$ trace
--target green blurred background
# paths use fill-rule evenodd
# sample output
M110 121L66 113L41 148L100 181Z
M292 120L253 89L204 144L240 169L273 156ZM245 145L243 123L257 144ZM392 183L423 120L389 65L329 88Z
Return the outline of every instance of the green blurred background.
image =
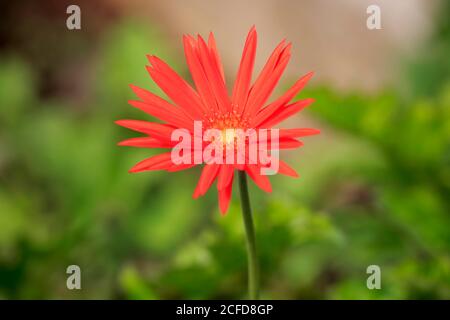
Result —
M364 4L355 12L351 1L339 0L340 11L329 17L331 2L295 1L296 12L316 19L291 19L294 0L278 6L273 12L270 0L240 8L213 1L76 1L82 12L82 31L68 31L65 25L67 1L3 1L0 10L0 299L91 299L246 298L246 252L238 195L235 191L229 215L220 217L215 192L210 191L203 199L191 199L200 172L198 168L179 173L151 172L131 175L126 172L133 164L156 151L117 147L116 142L136 135L112 123L121 118L150 119L126 103L133 95L127 84L131 83L159 92L145 71L145 53L157 54L190 80L181 46L181 33L215 31L229 83L233 80L246 31L255 22L263 49L258 54L258 67L278 40L291 34L294 47L309 44L293 54L291 72L283 78L279 88L285 89L304 71L314 70L317 78L299 96L315 98L315 105L286 124L321 128L322 135L306 139L305 148L282 155L301 175L300 180L281 176L271 178L275 190L268 196L251 184L261 266L262 298L273 299L450 299L450 54L449 1L435 1L415 30L429 30L419 37L413 31L409 46L392 49L397 28L408 26L408 10L394 10L388 2L382 2L382 30L368 31L365 26L366 14ZM82 291L66 289L66 268L73 263L82 269ZM366 267L379 264L382 274L382 290L366 289ZM354 24L339 29L340 13L352 15ZM377 52L363 51L377 40ZM359 61L350 56L356 49ZM327 34L326 45L320 34Z

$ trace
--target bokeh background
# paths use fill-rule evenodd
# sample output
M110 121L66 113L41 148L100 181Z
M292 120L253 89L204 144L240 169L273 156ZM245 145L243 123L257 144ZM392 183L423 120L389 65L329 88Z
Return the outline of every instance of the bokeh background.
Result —
M307 71L315 71L315 78L298 97L313 97L316 101L313 106L284 125L321 128L323 134L306 139L304 148L282 155L301 174L301 179L273 176L274 191L268 195L251 185L261 266L262 297L278 299L450 299L450 54L449 1L359 1L355 0L323 1L236 1L177 0L163 1L1 1L0 11L0 299L89 299L246 298L246 260L244 234L237 192L227 216L219 215L215 191L211 191L203 198L194 201L191 196L200 172L196 169L178 173L152 172L131 175L126 172L134 163L156 152L115 146L117 142L134 134L112 123L120 118L150 118L126 104L133 97L129 82L160 93L145 71L147 53L159 55L190 80L183 57L181 35L214 31L230 83L234 78L247 31L255 23L259 36L256 70L260 68L276 43L286 36L293 44L293 56L279 87L278 94ZM66 289L66 268L73 263L82 269L82 291ZM366 267L373 264L382 267L382 290L366 289ZM366 29L366 7L372 3L381 6L382 30ZM66 7L71 4L80 5L82 30L69 31L66 27Z

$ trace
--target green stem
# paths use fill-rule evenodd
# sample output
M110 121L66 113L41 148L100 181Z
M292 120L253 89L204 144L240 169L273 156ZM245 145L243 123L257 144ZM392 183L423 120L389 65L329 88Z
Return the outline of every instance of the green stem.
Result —
M256 300L259 298L259 280L258 282L259 274L256 249L255 233L252 216L247 183L247 179L245 171L239 171L239 185L240 189L241 203L243 218L246 234L248 257L248 280L249 298Z

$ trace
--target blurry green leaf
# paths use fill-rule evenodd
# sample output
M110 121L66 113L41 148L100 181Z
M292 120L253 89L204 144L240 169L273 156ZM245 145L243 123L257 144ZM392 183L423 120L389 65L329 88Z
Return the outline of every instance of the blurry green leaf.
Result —
M135 300L153 300L158 298L157 296L150 287L134 268L130 267L127 267L122 270L122 272L120 276L120 280L121 286L125 293L127 298Z
M30 108L30 102L33 101L35 92L35 85L32 73L26 64L17 58L5 57L0 57L0 124L5 123L9 125L18 125L19 118L26 110Z

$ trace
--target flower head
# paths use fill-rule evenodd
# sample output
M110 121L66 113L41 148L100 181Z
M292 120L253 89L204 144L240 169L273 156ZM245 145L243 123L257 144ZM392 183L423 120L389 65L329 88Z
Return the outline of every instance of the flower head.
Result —
M195 88L178 75L172 68L155 56L147 56L150 63L147 69L152 79L165 92L172 102L166 100L144 89L131 85L132 89L140 100L129 100L131 104L163 122L151 122L135 120L120 120L115 123L146 135L122 141L118 145L148 148L167 148L172 150L149 158L135 165L129 172L137 172L153 170L179 171L204 164L193 198L204 195L216 179L221 213L226 213L231 196L232 186L235 170L244 170L260 188L267 192L271 192L271 186L268 178L262 169L269 168L275 161L277 173L297 177L297 173L284 162L273 156L278 150L298 148L304 144L296 138L317 134L319 130L306 128L280 129L272 128L312 103L313 99L306 99L291 103L291 101L304 86L311 77L312 73L307 74L299 79L285 94L271 102L267 102L287 65L291 55L291 44L283 40L274 50L253 84L251 83L256 51L257 36L254 26L248 34L240 64L231 95L228 94L222 65L213 34L205 41L200 35L196 38L188 35L183 37L185 55ZM174 156L181 158L175 162Z

